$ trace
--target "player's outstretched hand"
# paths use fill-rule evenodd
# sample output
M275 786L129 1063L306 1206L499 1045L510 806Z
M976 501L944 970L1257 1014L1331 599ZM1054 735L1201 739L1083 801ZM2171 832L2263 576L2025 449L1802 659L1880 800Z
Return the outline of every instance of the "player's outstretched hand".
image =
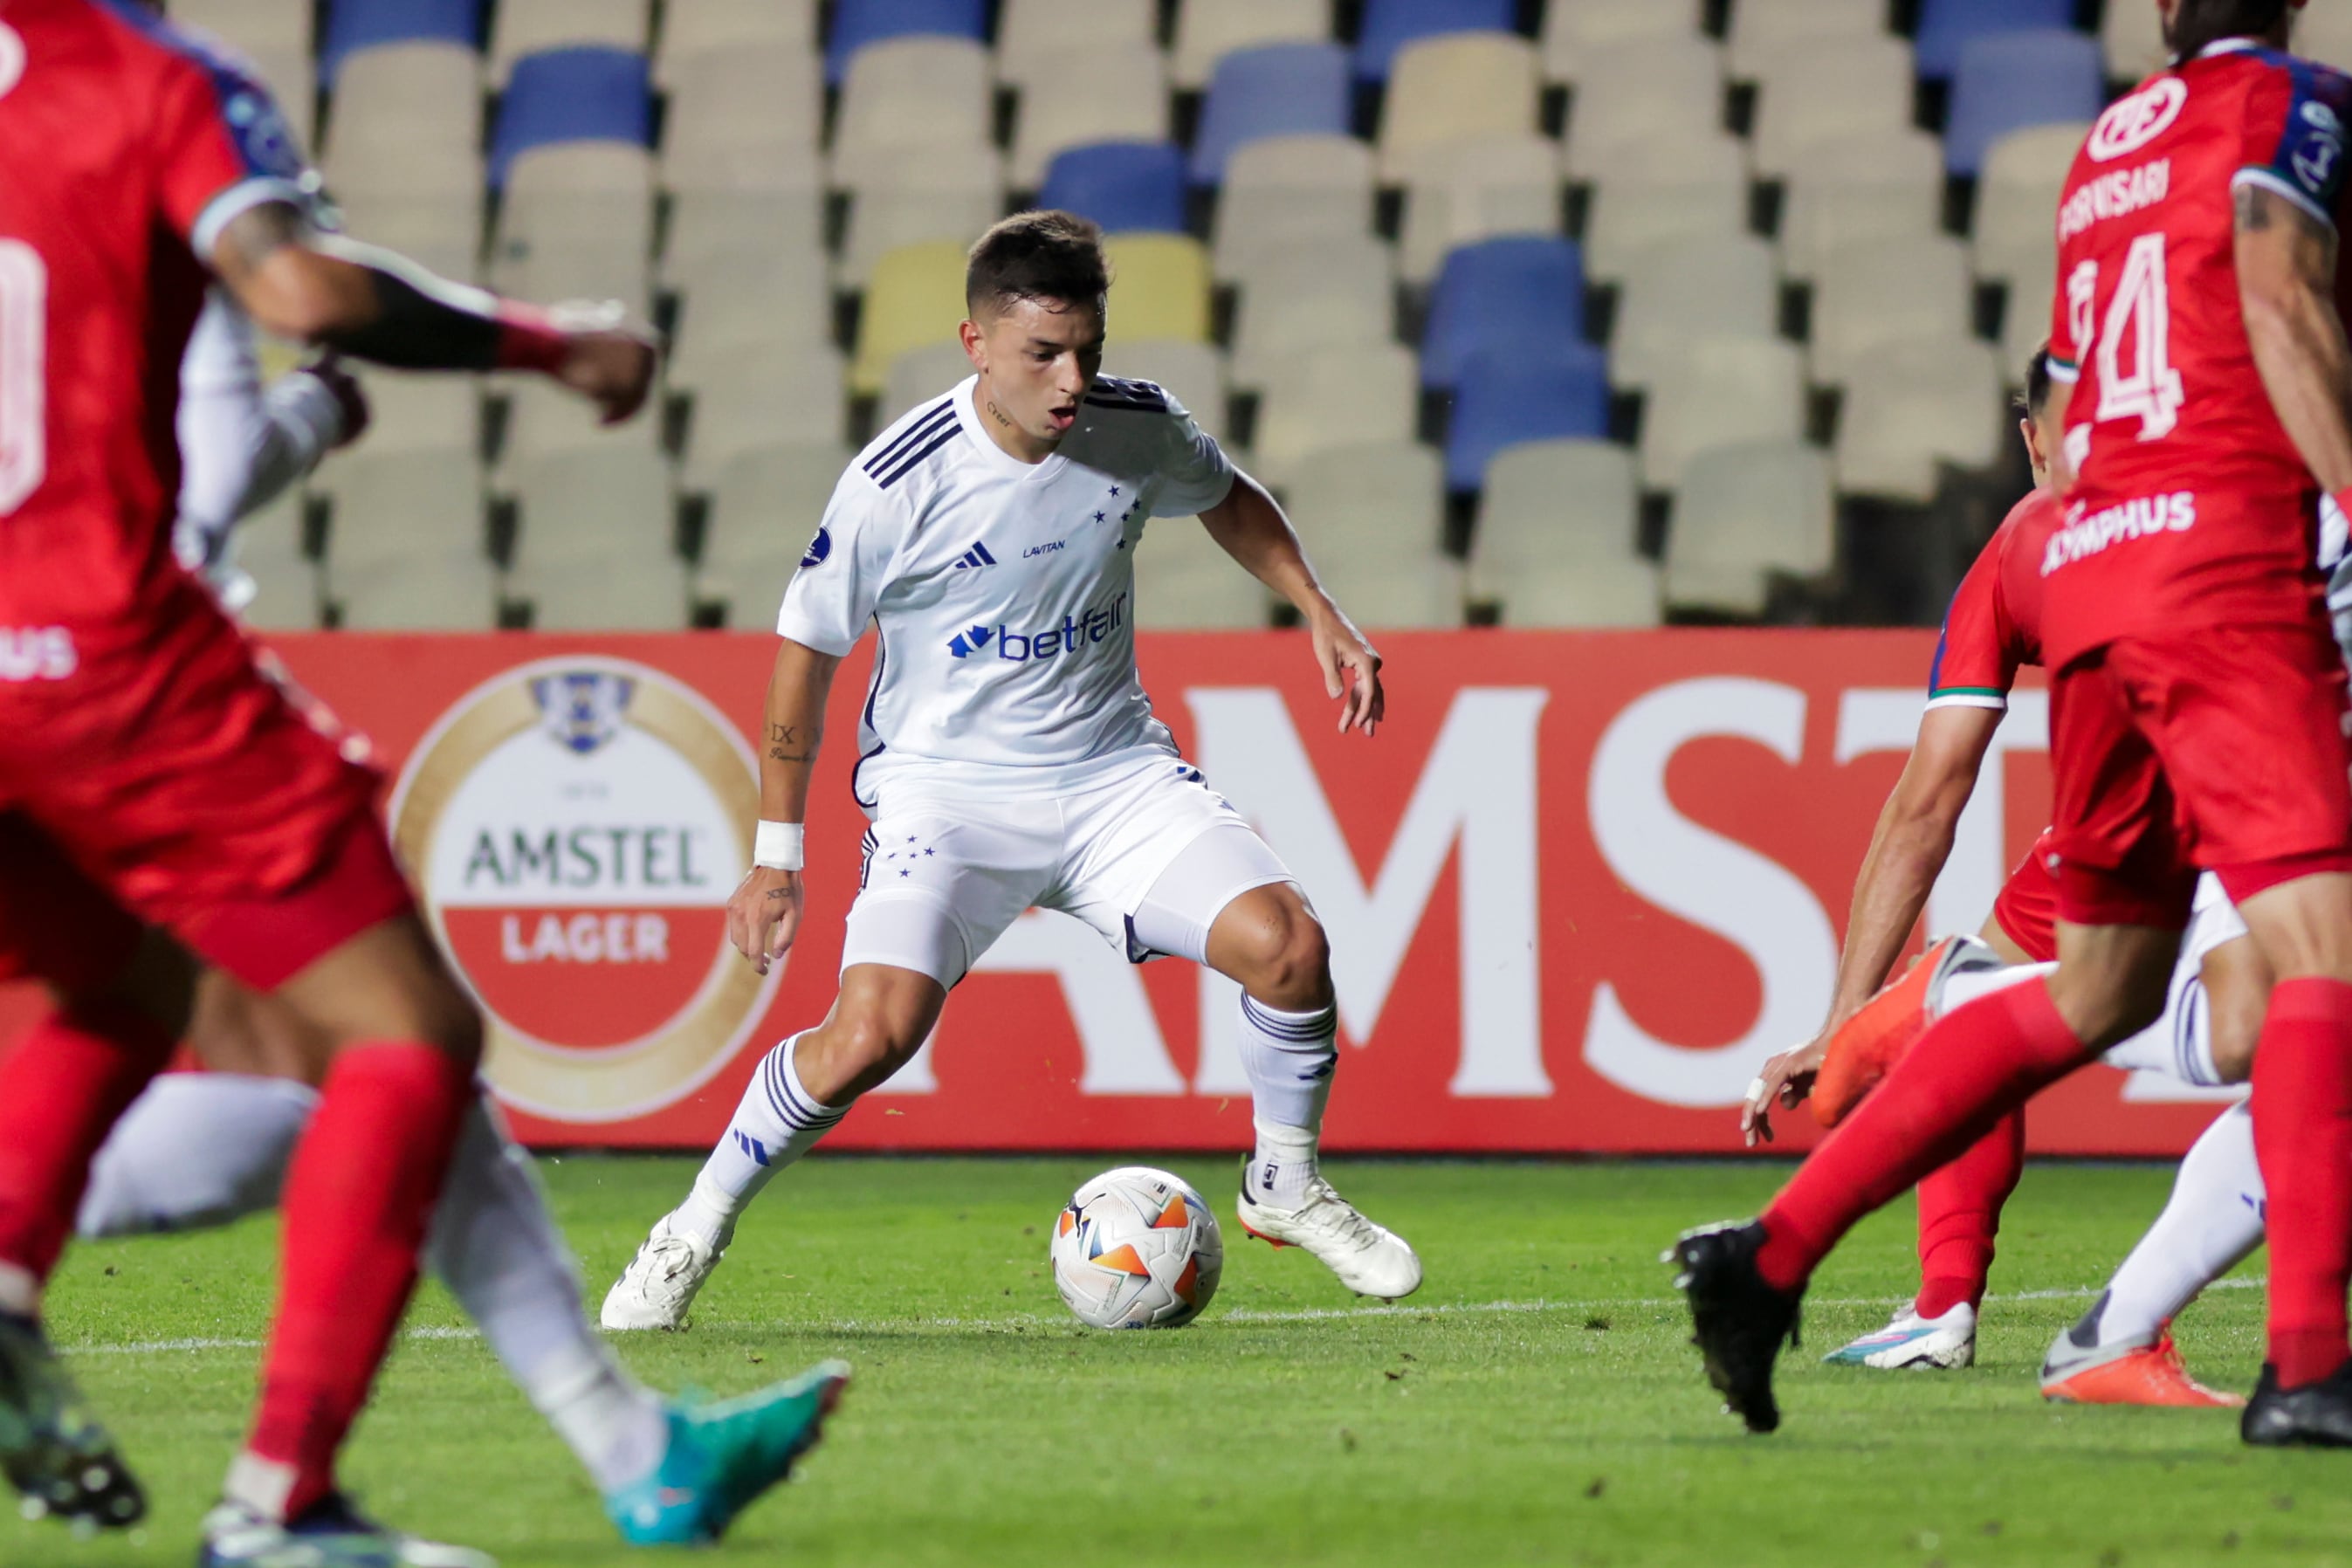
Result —
M730 899L727 909L729 936L734 946L763 976L787 952L795 938L804 902L801 872L755 866L751 868Z
M1748 1147L1774 1138L1769 1115L1775 1099L1783 1109L1792 1110L1809 1096L1826 1050L1827 1035L1769 1058L1749 1087L1741 1112L1741 1130Z
M598 405L604 426L620 424L635 416L649 397L658 366L659 352L655 332L629 320L624 307L614 303L600 305L567 304L549 312L569 339L568 352L554 374L557 381Z
M1342 734L1356 727L1370 738L1384 716L1385 694L1380 673L1382 661L1355 626L1335 609L1309 623L1316 658L1324 676L1328 697L1343 700L1338 728Z

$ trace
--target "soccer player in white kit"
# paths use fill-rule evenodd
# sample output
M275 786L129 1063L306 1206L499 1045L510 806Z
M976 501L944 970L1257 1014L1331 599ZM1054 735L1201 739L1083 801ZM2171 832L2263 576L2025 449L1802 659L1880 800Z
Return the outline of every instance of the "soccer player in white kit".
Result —
M1182 955L1236 980L1256 1136L1237 1212L1253 1235L1307 1249L1359 1294L1394 1300L1419 1287L1422 1266L1411 1247L1341 1198L1318 1171L1318 1131L1336 1060L1334 1001L1323 928L1281 860L1179 754L1140 686L1134 658L1135 550L1150 518L1195 516L1239 563L1299 608L1344 731L1371 735L1383 713L1379 657L1321 588L1280 508L1156 384L1099 377L1109 280L1096 226L1065 213L1034 211L1002 221L971 248L961 338L977 374L883 431L845 472L783 601L767 709L756 860L728 908L735 944L763 971L790 946L802 914L802 829L828 690L837 664L874 623L877 645L853 783L871 822L859 894L847 919L839 997L826 1019L771 1050L686 1201L660 1221L604 1302L607 1329L677 1329L726 1248L744 1205L913 1056L931 1032L949 991L1024 910L1036 905L1081 919L1128 956Z

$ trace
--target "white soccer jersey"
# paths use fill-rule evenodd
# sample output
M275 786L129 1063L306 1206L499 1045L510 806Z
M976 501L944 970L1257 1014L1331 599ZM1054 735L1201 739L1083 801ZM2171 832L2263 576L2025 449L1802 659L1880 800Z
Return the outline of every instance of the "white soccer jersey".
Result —
M1081 764L1143 746L1173 750L1168 731L1153 718L1135 665L1133 550L1148 518L1193 515L1226 496L1235 471L1220 448L1163 390L1150 383L1098 377L1055 454L1033 466L1009 456L981 428L971 379L898 421L866 447L843 478L782 605L779 634L824 653L846 655L873 620L878 639L872 686L863 710L856 794L871 813L883 784L902 768L954 765L1032 770L1040 788L1053 787L1048 770Z

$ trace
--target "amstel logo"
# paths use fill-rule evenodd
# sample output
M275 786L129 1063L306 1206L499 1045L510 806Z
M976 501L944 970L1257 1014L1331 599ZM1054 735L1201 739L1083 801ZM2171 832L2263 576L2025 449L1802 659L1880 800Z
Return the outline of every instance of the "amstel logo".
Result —
M685 1097L733 1056L766 1009L782 966L763 980L726 942L724 903L749 861L759 803L755 762L740 735L701 696L657 670L621 659L582 655L518 666L457 702L419 744L400 778L391 806L395 842L419 884L437 935L489 1016L488 1077L502 1097L536 1114L579 1123L643 1116Z

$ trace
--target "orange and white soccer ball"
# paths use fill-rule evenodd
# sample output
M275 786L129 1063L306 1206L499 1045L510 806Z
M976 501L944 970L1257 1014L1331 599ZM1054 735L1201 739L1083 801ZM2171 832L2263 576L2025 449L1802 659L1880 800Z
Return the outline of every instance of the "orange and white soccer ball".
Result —
M1220 1226L1212 1211L1192 1186L1170 1173L1143 1166L1108 1171L1082 1184L1057 1217L1048 1253L1057 1289L1073 1313L1089 1326L1105 1329L1164 1329L1186 1325L1210 1303L1219 1282L1223 1255Z

